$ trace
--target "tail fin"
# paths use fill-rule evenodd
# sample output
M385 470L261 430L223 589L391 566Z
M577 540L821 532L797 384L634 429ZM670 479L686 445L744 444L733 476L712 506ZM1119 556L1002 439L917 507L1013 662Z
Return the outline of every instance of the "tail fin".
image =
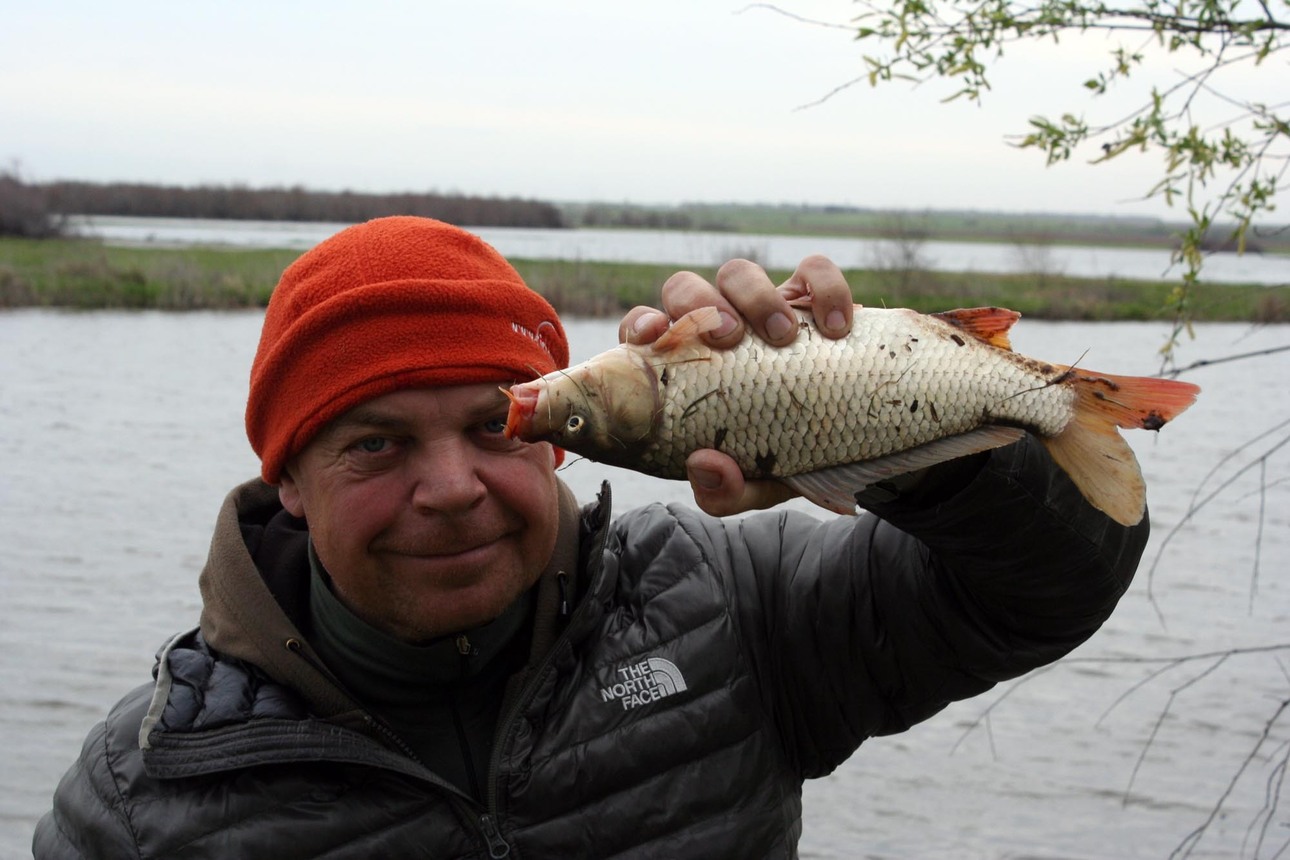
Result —
M1130 447L1119 434L1117 427L1157 430L1190 406L1200 391L1199 387L1190 383L1155 378L1118 376L1071 370L1075 378L1070 382L1077 394L1073 419L1061 433L1043 440L1053 458L1074 481L1089 502L1123 525L1134 525L1140 521L1145 510L1145 486L1139 465Z

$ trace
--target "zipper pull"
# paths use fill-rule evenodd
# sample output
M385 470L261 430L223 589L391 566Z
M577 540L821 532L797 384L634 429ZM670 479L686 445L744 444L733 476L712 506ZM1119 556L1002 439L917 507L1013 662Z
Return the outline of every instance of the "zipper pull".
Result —
M502 837L491 814L483 814L479 820L482 831L488 842L489 856L495 860L507 857L510 852L510 846Z
M564 571L559 571L556 576L559 593L559 616L566 619L570 613L570 607L567 592L567 583L568 577Z
M463 657L469 657L478 652L470 642L467 635L463 633L456 637L455 644L459 654Z

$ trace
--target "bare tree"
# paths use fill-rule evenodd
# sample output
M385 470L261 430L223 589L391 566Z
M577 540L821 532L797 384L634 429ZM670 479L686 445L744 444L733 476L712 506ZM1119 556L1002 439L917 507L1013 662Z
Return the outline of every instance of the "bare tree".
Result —
M64 219L52 215L49 208L47 194L43 189L23 183L17 164L7 170L0 170L0 235L34 238L44 238L61 234L64 226Z
M1057 261L1054 252L1054 238L1051 234L1046 233L1019 238L1014 245L1014 251L1020 271L1034 277L1037 284L1042 287L1051 279L1064 274L1063 266Z
M901 291L906 291L915 285L919 276L931 267L926 248L930 233L927 214L915 215L900 211L889 213L882 218L879 231L883 238L874 246L872 266L875 270L891 273L895 279L895 286Z

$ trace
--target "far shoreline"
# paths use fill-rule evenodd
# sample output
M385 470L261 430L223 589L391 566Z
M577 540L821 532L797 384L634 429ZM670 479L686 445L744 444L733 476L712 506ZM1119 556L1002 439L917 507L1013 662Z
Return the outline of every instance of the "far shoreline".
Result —
M302 252L296 249L104 244L94 239L38 239L0 238L0 309L25 307L154 309L171 311L264 308L281 272ZM844 269L858 303L871 306L906 307L925 312L980 305L1000 305L1037 319L1101 321L1146 320L1237 321L1256 323L1290 323L1290 286L1259 286L1198 282L1182 293L1179 281L1152 281L1109 277L1081 278L1039 271L1013 274L931 271L912 266L880 269L853 267ZM509 258L523 278L562 314L585 317L614 317L637 305L656 305L661 284L679 268L689 268L712 278L716 267ZM771 268L768 273L776 282L787 279L791 271Z

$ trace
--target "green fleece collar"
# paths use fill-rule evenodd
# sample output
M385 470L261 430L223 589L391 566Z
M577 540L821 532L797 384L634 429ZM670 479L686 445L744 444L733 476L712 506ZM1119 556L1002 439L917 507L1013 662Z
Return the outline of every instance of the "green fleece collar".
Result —
M504 651L531 616L533 605L532 592L516 601L492 622L459 635L446 636L421 645L408 644L378 629L354 614L333 592L329 576L318 559L311 542L309 551L311 574L310 595L311 643L350 692L360 700L371 703L410 704L426 697L427 688L453 684L474 677Z

